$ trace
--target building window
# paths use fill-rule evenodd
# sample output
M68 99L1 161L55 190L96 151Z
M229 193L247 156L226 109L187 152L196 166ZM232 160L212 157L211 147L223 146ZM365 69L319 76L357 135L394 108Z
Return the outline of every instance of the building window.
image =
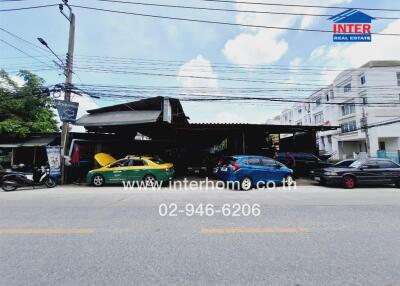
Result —
M323 124L323 116L322 112L319 113L314 115L314 121L316 125L320 125Z
M367 97L362 97L363 106L364 104L365 106L368 102Z
M380 141L379 144L379 150L386 150L385 142L384 141Z
M321 98L318 98L318 100L317 98L315 102L316 106L317 107L321 105Z
M356 121L349 121L351 122L347 122L340 125L342 133L352 132L353 131L357 130L357 126Z
M351 83L349 83L345 85L344 88L344 92L346 93L351 91Z
M301 114L302 113L302 109L300 108L298 108L298 114Z
M355 105L354 103L351 103L347 104L341 105L341 110L342 116L344 116L349 115L355 113Z
M326 93L326 101L329 102L329 93Z
M397 77L397 85L400 86L400 72L398 72L396 73Z
M365 85L366 81L365 75L361 75L360 78L361 85Z

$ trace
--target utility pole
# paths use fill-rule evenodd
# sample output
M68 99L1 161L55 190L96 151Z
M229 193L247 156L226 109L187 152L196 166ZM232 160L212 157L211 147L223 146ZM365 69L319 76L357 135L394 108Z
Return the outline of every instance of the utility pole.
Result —
M64 98L65 101L70 102L71 100L72 77L73 71L73 59L74 49L75 27L75 16L71 8L68 4L68 0L62 0L65 5L61 4L59 6L60 11L69 22L69 30L68 51L66 57L65 73L66 77L65 83ZM62 154L61 163L61 184L64 184L66 179L65 172L65 157L68 153L67 147L69 131L69 123L64 121L62 125L61 142L61 150ZM64 5L69 9L69 15L66 15L63 10Z
M365 132L366 140L366 150L367 156L370 156L370 143L368 129L367 115L366 113L364 104L363 103L362 110L361 127L364 132Z

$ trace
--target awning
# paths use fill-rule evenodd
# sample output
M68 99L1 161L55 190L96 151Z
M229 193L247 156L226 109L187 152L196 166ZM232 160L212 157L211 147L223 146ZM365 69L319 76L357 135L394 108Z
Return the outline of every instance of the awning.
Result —
M46 146L53 142L54 141L56 137L52 136L50 137L46 136L48 137L40 137L27 139L26 141L22 141L9 143L0 144L0 148L8 148L27 147L31 147Z
M12 148L19 147L21 143L20 142L18 143L10 143L0 144L0 148Z
M22 143L19 147L33 147L42 146L46 146L53 142L55 139L55 137L37 137L39 138L35 138L29 139L29 140Z
M139 111L117 111L100 113L90 114L85 115L77 120L74 125L87 126L108 126L138 124L149 123L153 123L157 121L162 111L158 111L150 110L143 111L137 110Z

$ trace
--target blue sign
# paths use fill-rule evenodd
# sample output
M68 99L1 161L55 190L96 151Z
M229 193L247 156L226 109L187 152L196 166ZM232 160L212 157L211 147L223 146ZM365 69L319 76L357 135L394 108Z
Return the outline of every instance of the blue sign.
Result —
M79 104L77 102L73 102L61 100L55 100L55 105L57 109L59 116L60 120L63 122L70 122L74 123L76 120L78 110L78 106Z
M345 11L329 18L331 20L334 22L333 27L333 42L371 42L372 37L371 26L371 22L376 19L358 10L354 9L349 9Z
M60 176L61 174L61 146L46 146L48 161L50 169L50 176Z

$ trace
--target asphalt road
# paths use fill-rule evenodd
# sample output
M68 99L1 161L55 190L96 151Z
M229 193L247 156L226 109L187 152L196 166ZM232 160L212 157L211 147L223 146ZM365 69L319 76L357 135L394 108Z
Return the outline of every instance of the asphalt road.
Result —
M226 190L124 190L120 187L91 188L66 186L53 189L25 190L7 193L0 192L0 233L1 285L232 285L400 285L400 189L390 188L362 188L347 190L314 186L301 186L294 190L260 190L245 192ZM201 204L213 204L214 212L225 206L225 213L201 214L201 210L192 216L185 212L178 212L192 205L197 208ZM176 216L159 216L159 205L177 206ZM246 215L244 204L251 206L259 204L260 215ZM241 209L240 216L232 216L235 202Z

